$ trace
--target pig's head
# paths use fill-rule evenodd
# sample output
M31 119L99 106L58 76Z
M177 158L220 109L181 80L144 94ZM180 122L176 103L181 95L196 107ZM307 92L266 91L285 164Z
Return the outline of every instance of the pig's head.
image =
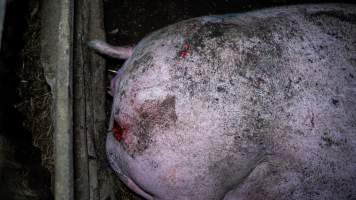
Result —
M237 104L233 102L216 102L225 98L220 90L216 91L216 86L213 79L217 79L217 75L210 74L209 68L203 69L205 55L193 52L190 45L191 30L203 23L195 19L185 23L184 27L178 24L154 33L147 37L136 46L131 57L127 61L112 82L112 89L114 96L114 101L112 109L112 131L107 138L107 156L112 167L123 182L140 195L148 199L217 199L221 198L244 178L251 170L259 158L258 148L249 143L242 144L233 130L238 125L233 114ZM232 73L228 71L223 73Z

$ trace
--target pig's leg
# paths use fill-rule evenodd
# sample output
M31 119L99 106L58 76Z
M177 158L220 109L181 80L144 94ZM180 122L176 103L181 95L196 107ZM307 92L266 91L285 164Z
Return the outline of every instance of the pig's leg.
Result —
M133 48L132 46L122 46L124 47L117 46L113 46L103 41L97 40L93 40L88 43L88 45L89 47L97 51L101 54L109 56L114 58L121 59L126 59L130 58L132 54Z
M245 177L239 184L235 186L237 188L234 188L227 193L223 199L224 200L248 200L252 198L248 195L251 193L256 193L257 191L253 190L256 188L260 189L260 181L265 179L270 170L270 165L266 162L262 162L258 164L257 164L254 169L250 172L248 176Z
M294 159L293 155L269 154L263 157L243 180L236 185L232 190L228 191L223 200L239 200L262 199L302 199L299 197L293 195L298 195L300 188L304 188L303 185L299 167L304 165L303 164ZM296 165L294 167L290 167L290 163L294 163ZM324 199L322 198L316 198L319 199Z

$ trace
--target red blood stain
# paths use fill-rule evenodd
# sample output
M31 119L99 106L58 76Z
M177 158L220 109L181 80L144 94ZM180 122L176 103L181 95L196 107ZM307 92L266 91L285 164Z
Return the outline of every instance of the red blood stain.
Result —
M123 138L125 130L125 128L121 127L115 120L114 123L112 131L114 136L117 141L121 141Z
M186 58L188 54L189 46L189 44L185 42L182 47L182 49L179 53L179 56L182 58Z
M182 58L186 58L188 54L188 52L186 51L181 51L180 54L181 59Z

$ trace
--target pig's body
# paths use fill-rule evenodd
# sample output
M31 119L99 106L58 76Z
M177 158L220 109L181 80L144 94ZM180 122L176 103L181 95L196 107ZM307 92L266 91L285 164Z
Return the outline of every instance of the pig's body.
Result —
M284 7L233 15L204 17L187 20L160 30L146 37L137 45L113 84L114 100L113 115L116 122L114 126L116 138L110 133L107 140L108 159L122 180L147 199L179 200L184 199L200 200L227 199L356 199L356 10L356 6L331 4Z

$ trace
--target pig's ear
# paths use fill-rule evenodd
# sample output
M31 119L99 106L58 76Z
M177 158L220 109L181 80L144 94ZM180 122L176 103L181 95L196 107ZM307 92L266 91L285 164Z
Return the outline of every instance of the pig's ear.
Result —
M127 59L131 57L133 49L133 46L113 46L103 41L99 40L93 40L88 43L88 45L89 47L95 50L101 54L111 57L119 59Z

